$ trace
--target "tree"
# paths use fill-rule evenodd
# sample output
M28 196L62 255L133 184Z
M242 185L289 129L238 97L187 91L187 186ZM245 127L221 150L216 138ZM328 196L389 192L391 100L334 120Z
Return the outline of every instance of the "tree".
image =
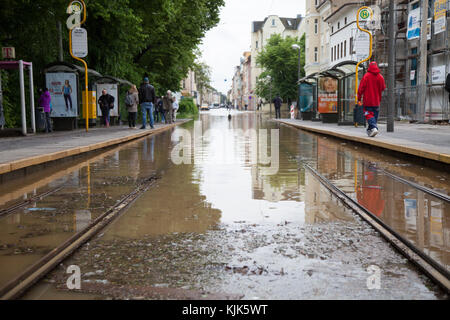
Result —
M197 87L198 91L200 94L200 106L203 102L203 94L205 90L209 90L212 89L211 84L211 70L209 66L205 63L203 62L197 62L193 64L192 71L194 71L195 75L195 80Z
M285 38L278 34L275 34L270 37L267 44L262 51L256 58L256 62L264 70L258 78L256 88L256 92L258 96L263 97L267 102L269 99L269 86L272 85L272 96L279 94L284 101L289 101L296 100L298 89L297 85L298 71L298 51L293 49L291 45L296 44L300 46L301 58L301 77L305 74L304 68L305 62L305 34L300 40L296 37L294 38L289 36ZM271 76L271 81L267 81L267 76Z
M205 34L219 22L220 9L224 4L224 0L85 0L87 7L87 22L82 26L88 30L89 54L86 59L89 67L103 74L126 79L136 84L142 81L142 77L147 74L160 95L167 90L178 91L182 80L192 66L196 58L195 51ZM69 32L65 26L68 17L66 10L70 1L52 0L0 0L0 46L12 46L16 48L16 54L19 59L33 62L36 87L44 86L44 77L42 71L47 64L58 60L58 22L63 24L64 60L76 64L80 63L70 57L68 48ZM14 86L18 82L16 73L3 73L4 79L3 88L5 92L5 110L8 126L18 125L20 117L19 97Z

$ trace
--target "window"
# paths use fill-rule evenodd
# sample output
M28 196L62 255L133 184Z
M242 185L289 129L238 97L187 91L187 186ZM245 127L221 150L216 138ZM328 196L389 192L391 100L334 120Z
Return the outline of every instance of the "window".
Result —
M346 51L347 47L347 42L345 39L344 44L344 57L348 56L347 55L347 49Z
M336 60L336 46L334 46L334 60Z
M331 61L334 61L333 52L333 48L331 48Z
M318 60L318 47L315 47L314 50L314 58L316 63Z
M331 29L332 33L334 33L334 27L333 25Z
M273 26L277 25L275 23L275 19L272 19L272 26Z
M342 59L343 57L343 43L341 42L340 48L341 46L341 50L340 55Z
M345 20L344 24L347 25L347 17L345 17L344 22Z
M353 54L353 37L351 37L350 40L349 44L350 48L349 47L350 52L348 53Z
M319 5L318 4L318 0L315 0L315 6Z
M339 31L340 28L340 23L339 21L337 27Z
M258 41L256 41L256 49L258 49Z
M338 61L340 58L339 54L340 50L340 44L338 44L337 47L337 57Z
M318 19L315 19L315 34L318 34Z
M413 58L412 60L411 58L411 74L410 79L413 78L413 80L411 80L411 86L416 86L417 84L417 67L418 65L417 58ZM418 51L418 48L412 48L411 50L411 54L415 55ZM412 75L414 72L414 78Z

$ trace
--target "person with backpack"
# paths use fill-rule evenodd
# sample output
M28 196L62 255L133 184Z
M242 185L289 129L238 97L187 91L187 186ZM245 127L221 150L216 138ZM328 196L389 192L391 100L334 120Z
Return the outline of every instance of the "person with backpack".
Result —
M139 129L146 129L147 118L146 120L147 111L149 114L149 118L150 126L153 130L154 124L153 109L156 102L156 96L154 86L150 85L148 77L144 77L144 81L141 85L139 89L139 101L141 105L142 113L142 127Z
M127 93L126 97L125 98L125 105L127 109L128 113L128 120L129 128L131 128L135 129L136 127L136 123L137 113L139 101L139 96L138 91L136 85L132 85Z
M385 80L381 74L376 62L371 62L369 66L368 71L364 76L361 81L358 90L358 104L361 104L361 100L363 99L362 103L365 116L369 126L368 125L367 133L369 137L375 137L378 133L377 121L378 119L380 103L381 103L382 93L386 88Z
M168 90L166 95L163 98L163 105L165 121L166 124L170 124L172 123L172 119L173 105L174 99L170 90Z
M115 99L112 95L108 94L106 89L102 89L102 94L98 101L102 114L103 121L105 126L108 128L110 125L110 109L114 109L114 103Z

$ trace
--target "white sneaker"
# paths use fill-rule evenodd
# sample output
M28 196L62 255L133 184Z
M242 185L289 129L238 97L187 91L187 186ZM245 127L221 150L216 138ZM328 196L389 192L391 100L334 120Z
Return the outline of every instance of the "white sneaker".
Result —
M371 128L370 130L368 130L366 131L368 136L371 137L371 135L373 131Z
M378 129L377 128L373 128L371 131L370 137L375 137L378 133Z

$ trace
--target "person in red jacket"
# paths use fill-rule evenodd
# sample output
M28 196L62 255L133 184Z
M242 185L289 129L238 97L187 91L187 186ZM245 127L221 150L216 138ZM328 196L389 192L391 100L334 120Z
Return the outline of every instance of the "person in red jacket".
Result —
M368 137L373 137L377 135L378 131L377 122L378 118L382 92L386 89L385 80L381 74L376 62L371 62L369 66L368 71L364 76L360 83L358 90L358 103L360 104L362 98L363 100L362 104L364 108L364 113L369 126L367 130Z

